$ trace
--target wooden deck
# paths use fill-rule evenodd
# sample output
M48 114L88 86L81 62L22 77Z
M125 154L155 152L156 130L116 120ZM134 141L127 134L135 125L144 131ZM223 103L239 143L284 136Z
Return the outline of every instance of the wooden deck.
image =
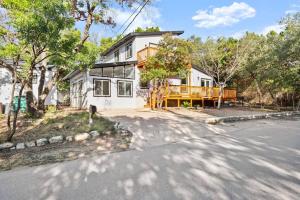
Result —
M206 101L214 106L215 106L217 100L219 95L219 88L215 87L208 87L192 86L183 85L179 86L169 86L163 89L164 91L163 102L163 107L178 107L182 106L182 103L186 101L190 103L190 107L198 106L199 105L203 107ZM137 59L139 68L143 68L147 59L152 56L156 54L158 50L157 47L148 46L141 50L137 52ZM235 88L225 88L222 97L222 101L236 101L237 97L237 93ZM156 97L153 91L150 95L148 104L145 106L149 107L154 108L156 107Z
M145 47L145 48L137 52L137 55L138 67L143 67L147 59L148 58L155 55L157 53L158 49L155 47Z
M165 94L163 97L164 103L163 102L163 107L181 107L184 101L189 103L189 107L199 106L204 107L205 103L209 103L214 106L215 106L218 99L219 93L219 88L215 87L208 87L192 86L187 86L183 85L179 86L169 86L163 90ZM222 99L222 101L231 101L235 102L237 98L237 93L235 88L225 88L223 92ZM150 102L151 108L155 108L156 106L156 98L155 94L151 94L150 97Z

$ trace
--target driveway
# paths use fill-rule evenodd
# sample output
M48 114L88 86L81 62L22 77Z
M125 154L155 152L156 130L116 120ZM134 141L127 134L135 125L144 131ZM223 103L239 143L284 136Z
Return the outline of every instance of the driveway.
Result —
M43 199L49 200L70 199L74 200L89 199L104 199L157 200L162 199L183 200L218 199L222 200L239 199L298 200L300 195L300 120L262 120L244 122L226 125L217 125L208 133L198 134L196 130L189 134L198 138L191 138L173 143L166 143L154 146L149 146L141 150L132 150L123 152L78 159L73 161L34 167L25 167L5 172L0 172L0 200ZM155 114L159 125L162 125L161 118ZM137 122L144 121L148 120L140 118ZM205 131L204 127L200 125L200 130ZM152 127L157 131L160 127ZM204 134L204 138L199 136Z
M133 148L142 148L164 144L192 138L197 138L205 136L211 134L211 126L204 125L204 120L211 116L207 114L199 112L195 112L182 109L177 109L166 111L152 111L148 109L141 109L139 110L114 110L104 111L100 112L100 114L116 122L120 122L120 126L124 127L131 131L133 135L131 146Z

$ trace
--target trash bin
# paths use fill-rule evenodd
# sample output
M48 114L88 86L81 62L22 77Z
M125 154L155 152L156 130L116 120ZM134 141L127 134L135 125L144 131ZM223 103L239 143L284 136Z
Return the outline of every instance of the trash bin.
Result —
M20 106L20 110L21 112L25 112L27 107L26 102L26 98L25 96L21 96ZM14 97L13 106L13 111L15 112L17 110L18 102L18 96L16 96Z

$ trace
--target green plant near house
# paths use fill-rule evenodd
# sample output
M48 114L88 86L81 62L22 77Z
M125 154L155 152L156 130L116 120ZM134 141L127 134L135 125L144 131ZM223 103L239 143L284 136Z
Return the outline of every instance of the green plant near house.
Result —
M56 106L53 105L49 105L47 108L47 113L55 113L57 110Z
M182 107L186 108L190 107L190 103L188 101L184 101L182 105Z

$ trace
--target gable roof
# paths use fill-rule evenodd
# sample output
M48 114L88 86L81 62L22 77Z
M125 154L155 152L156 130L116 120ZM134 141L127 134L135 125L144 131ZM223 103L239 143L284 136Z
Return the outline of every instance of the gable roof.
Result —
M128 34L121 39L113 45L108 49L101 54L103 56L105 56L128 41L136 37L149 36L158 36L163 35L169 33L173 35L180 35L184 33L184 31L159 31L157 32L133 32Z

